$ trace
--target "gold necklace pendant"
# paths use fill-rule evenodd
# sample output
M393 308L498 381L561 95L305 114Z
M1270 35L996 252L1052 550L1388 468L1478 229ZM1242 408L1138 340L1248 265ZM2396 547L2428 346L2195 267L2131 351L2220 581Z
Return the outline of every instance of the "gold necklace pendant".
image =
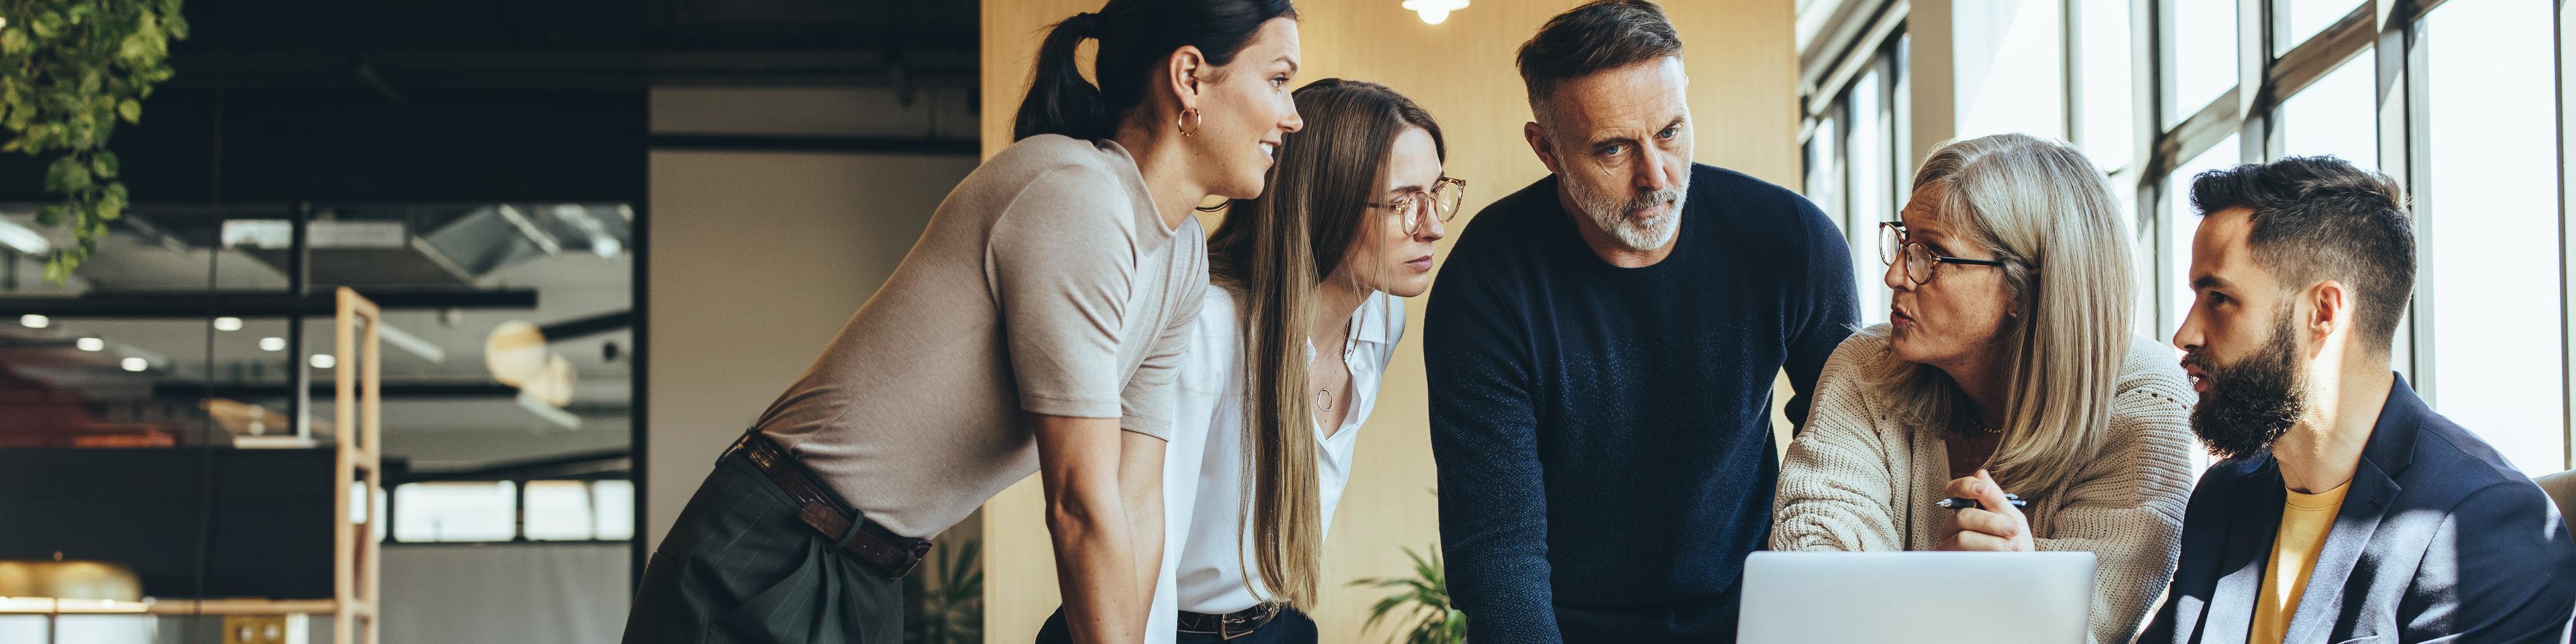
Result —
M1343 347L1341 354L1341 365L1344 370L1348 369L1349 360L1355 348L1348 339L1351 327L1351 321L1345 320ZM1322 411L1333 411L1331 391L1329 387L1320 388L1317 397L1317 406ZM1310 359L1309 368L1313 369L1316 361L1322 357L1319 351ZM1310 337L1309 343L1310 351L1313 345L1313 341Z

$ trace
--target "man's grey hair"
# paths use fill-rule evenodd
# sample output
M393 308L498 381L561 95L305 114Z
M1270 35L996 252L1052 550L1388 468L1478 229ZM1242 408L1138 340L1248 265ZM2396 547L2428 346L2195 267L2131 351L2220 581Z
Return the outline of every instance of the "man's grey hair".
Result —
M1524 81L1535 121L1544 129L1553 132L1553 118L1547 107L1559 83L1610 69L1681 54L1683 47L1673 26L1659 5L1647 0L1597 0L1556 15L1517 51L1517 66Z

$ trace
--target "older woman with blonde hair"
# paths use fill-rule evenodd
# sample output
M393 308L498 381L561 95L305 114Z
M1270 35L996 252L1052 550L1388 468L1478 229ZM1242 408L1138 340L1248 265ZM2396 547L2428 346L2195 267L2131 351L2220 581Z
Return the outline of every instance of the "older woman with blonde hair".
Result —
M2128 642L2172 571L2192 480L2190 408L2196 398L2168 348L2130 333L2135 277L2124 221L2101 173L2071 146L2018 133L1944 143L1922 164L1900 221L1880 224L1884 282L1892 290L1890 323L1862 329L1840 345L1822 370L1808 424L1786 452L1777 493L1771 544L1775 550L1893 551L1897 550L2092 551L2098 559L2090 632L2096 643ZM1975 507L1945 508L1944 498L1973 498Z

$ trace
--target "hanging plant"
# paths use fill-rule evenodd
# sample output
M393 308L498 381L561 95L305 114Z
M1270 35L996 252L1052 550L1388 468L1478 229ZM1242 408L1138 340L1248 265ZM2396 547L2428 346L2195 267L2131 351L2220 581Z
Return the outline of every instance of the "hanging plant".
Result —
M181 0L0 0L0 133L0 153L15 152L46 160L42 188L62 199L39 210L36 223L46 228L68 228L72 244L57 244L46 261L45 278L59 285L95 251L95 240L107 232L107 222L118 219L129 202L126 186L118 179L120 162L107 146L117 122L138 123L143 99L174 74L167 63L169 41L186 38L188 27L180 12Z

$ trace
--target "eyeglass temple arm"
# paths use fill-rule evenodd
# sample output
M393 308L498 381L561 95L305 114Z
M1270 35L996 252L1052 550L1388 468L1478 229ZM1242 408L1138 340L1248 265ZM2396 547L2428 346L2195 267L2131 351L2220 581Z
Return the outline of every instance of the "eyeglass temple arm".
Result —
M2005 262L1997 260L1985 260L1951 257L1935 255L1934 258L1936 262L1986 266L2004 266Z

